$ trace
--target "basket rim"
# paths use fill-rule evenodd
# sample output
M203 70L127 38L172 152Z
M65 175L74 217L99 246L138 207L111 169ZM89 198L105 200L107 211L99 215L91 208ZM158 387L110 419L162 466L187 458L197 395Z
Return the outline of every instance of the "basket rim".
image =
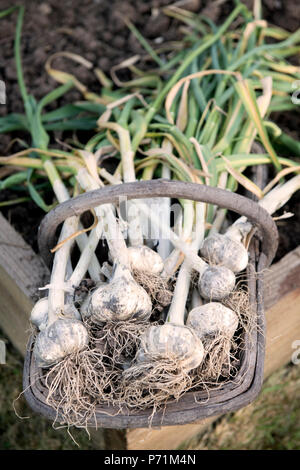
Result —
M260 265L261 269L268 267L271 263L277 251L279 234L276 225L269 213L256 202L247 197L225 190L202 184L162 179L147 181L141 181L110 186L87 192L60 204L46 214L39 227L38 234L38 241L39 251L47 265L51 264L52 257L50 251L53 246L57 227L67 218L75 215L80 216L83 212L100 205L110 203L116 204L125 199L139 199L159 197L179 198L208 203L231 210L247 218L255 225L260 227L262 238Z

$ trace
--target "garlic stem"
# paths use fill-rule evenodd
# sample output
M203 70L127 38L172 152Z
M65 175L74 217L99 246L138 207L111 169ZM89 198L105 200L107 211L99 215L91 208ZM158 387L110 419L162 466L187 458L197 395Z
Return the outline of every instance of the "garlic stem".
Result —
M48 300L49 309L47 326L50 326L53 322L57 320L59 314L63 312L65 301L65 292L63 287L65 280L67 265L69 259L71 247L73 243L73 240L69 240L55 253L51 275L49 291ZM59 241L63 240L73 234L77 230L78 224L78 217L74 216L68 219L64 224L60 236Z
M120 151L122 164L123 178L124 182L135 182L136 180L134 161L134 156L135 154L132 148L129 131L117 123L106 121L100 117L98 124L102 127L114 130L118 134L120 146ZM143 236L140 221L138 205L134 207L133 201L129 201L128 206L128 215L129 219L128 230L129 241L131 246L139 246L143 245Z
M182 256L181 252L178 248L174 248L164 262L164 268L162 272L162 277L169 279L174 273L182 262L181 258ZM174 233L180 237L182 237L183 217L183 212L182 207L183 206L179 205L179 212L176 216L174 223L173 229Z
M89 267L90 262L94 254L102 234L102 230L101 221L99 221L97 227L93 229L88 239L84 249L81 254L76 266L71 276L69 276L69 284L74 287L78 287Z
M183 325L184 323L184 319L185 307L189 291L190 285L192 268L190 263L186 258L180 268L177 279L170 308L168 314L167 321L174 324ZM191 245L191 251L193 251L195 256L196 256L204 236L205 214L205 204L201 203L196 203L196 224L195 237ZM185 208L190 209L187 205Z
M211 235L219 232L223 224L224 220L226 216L227 210L222 208L217 208L215 212L215 215L213 223L211 228L210 229L209 234ZM227 182L228 178L228 174L227 171L222 171L219 178L217 187L221 189L226 189Z
M300 189L300 175L297 175L285 183L277 186L266 194L258 203L262 207L271 215L285 205L287 201L291 198L294 193ZM226 231L226 235L227 235L236 240L241 241L243 237L249 233L252 227L252 223L248 222L246 217L242 216L236 220L232 226Z
M162 232L163 236L167 237L176 248L182 252L183 252L186 258L191 265L191 267L197 271L201 274L203 273L207 266L207 265L197 254L193 248L189 245L172 230L164 221L160 221L158 217L143 203L140 203L140 210L150 219L152 223L160 228Z
M270 214L272 214L282 207L292 196L296 191L300 189L300 175L297 175L285 183L276 187L270 191L259 201L259 205L265 209Z
M103 221L103 226L110 252L114 261L117 261L124 266L129 267L129 259L127 246L123 237L118 223L113 212L113 206L110 204L105 204L95 208L95 212L99 219ZM80 168L77 173L76 177L79 183L84 190L88 191L96 189L99 189L100 185L88 172L85 168Z
M53 177L51 181L53 188L54 193L59 203L63 202L70 199L70 196L63 182L58 178ZM93 255L92 259L89 265L89 272L93 280L98 281L100 280L100 274L101 268L99 263L95 255ZM87 235L84 233L76 238L76 242L81 252L84 250L87 239ZM46 160L44 163L45 170L48 174L52 174L52 168L53 164L51 160ZM79 222L79 229L83 228Z
M171 244L169 240L164 238L161 238L157 247L157 251L164 261L168 257L171 251ZM161 211L160 213L163 217L163 221L164 219L170 225L171 202L171 198L161 198ZM164 138L162 145L162 149L164 153L172 153L172 148L173 148L172 144L169 139ZM169 167L163 164L162 167L162 178L167 179L171 179L171 171Z

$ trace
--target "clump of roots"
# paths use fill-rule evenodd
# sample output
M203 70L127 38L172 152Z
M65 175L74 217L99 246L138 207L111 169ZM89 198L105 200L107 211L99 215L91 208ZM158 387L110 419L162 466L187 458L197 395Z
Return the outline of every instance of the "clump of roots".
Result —
M69 426L86 427L95 423L95 412L97 406L106 405L115 406L120 409L124 393L122 387L122 373L132 362L140 343L139 338L148 326L147 321L138 321L130 320L121 322L110 322L103 324L96 324L89 321L84 322L89 334L89 346L84 350L69 355L48 370L43 380L48 391L46 402L56 410L58 420Z
M178 360L174 359L162 359L153 357L152 360L134 364L128 369L124 371L122 376L123 390L123 394L122 399L128 408L132 408L136 410L144 410L153 407L153 415L156 410L162 408L171 398L178 400L183 394L189 390L192 385L192 378L185 370L178 365Z
M103 355L111 365L112 368L123 369L129 366L129 365L135 356L140 343L140 337L149 326L149 322L145 320L137 320L131 319L124 321L110 321L105 323L97 324L88 321L86 325L90 335L91 343L93 347L102 352Z
M237 355L238 346L234 339L226 337L224 334L220 333L213 336L207 336L202 339L205 351L205 355L203 361L200 366L192 371L193 379L193 385L197 387L197 384L219 384L220 380L222 382L229 380L235 376L239 362Z
M133 276L137 283L143 287L150 297L152 302L153 308L160 311L171 303L172 297L173 296L171 283L165 279L158 274L154 274L145 271L135 270L133 272Z
M231 309L235 312L239 319L240 330L243 334L246 333L249 335L257 328L257 318L256 311L252 307L250 303L249 297L249 293L246 286L237 286L235 290L230 293L227 297L222 300L222 303L227 307Z
M228 338L220 333L213 336L208 336L202 339L205 351L204 359L199 367L187 373L175 358L162 359L161 356L136 363L135 358L140 346L140 338L149 326L149 322L136 320L119 321L95 324L88 320L84 322L90 337L89 346L82 351L70 355L47 371L43 380L48 390L47 403L56 410L58 420L69 426L86 427L96 422L95 412L97 406L105 405L116 406L116 411L121 409L142 410L152 408L152 417L157 410L162 408L171 400L179 400L188 390L206 387L211 388L233 379L238 370L240 353L243 346L244 332L251 333L256 325L256 314L251 310L248 292L241 288L237 288L221 302L233 310L239 316L239 327L233 338ZM168 286L161 277L139 273L137 280L159 304L161 293L171 294Z
M116 372L107 365L103 359L102 353L95 349L88 349L71 354L55 365L46 373L45 380L45 385L48 390L46 403L55 409L58 421L69 426L86 427L92 422L95 417L96 406L100 403L113 403L115 399L115 394L114 385L118 379Z

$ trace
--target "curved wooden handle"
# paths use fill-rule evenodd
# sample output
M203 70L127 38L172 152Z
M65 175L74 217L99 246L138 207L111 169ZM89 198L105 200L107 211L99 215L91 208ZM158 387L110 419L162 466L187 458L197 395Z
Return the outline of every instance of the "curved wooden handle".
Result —
M132 199L138 199L158 197L180 198L213 204L228 209L246 217L252 224L260 227L262 235L262 242L260 262L260 269L268 267L275 256L278 244L278 232L272 217L257 203L245 197L229 191L200 184L162 179L148 181L136 182L110 186L87 192L58 205L47 214L42 221L39 228L38 239L39 250L46 263L50 264L52 257L50 251L54 243L56 229L67 218L74 215L78 216L90 209L100 205L109 203L118 204L123 198Z

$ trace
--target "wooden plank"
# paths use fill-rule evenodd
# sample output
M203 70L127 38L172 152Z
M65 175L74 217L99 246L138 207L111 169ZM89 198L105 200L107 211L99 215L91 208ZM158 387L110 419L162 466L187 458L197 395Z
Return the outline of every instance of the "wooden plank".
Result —
M300 287L285 296L267 311L267 326L266 347L265 370L265 379L267 377L285 364L291 361L294 350L292 346L294 341L300 340Z
M49 271L39 256L37 256L31 248L23 239L21 235L17 233L4 217L0 213L0 323L0 327L9 338L14 346L24 355L28 336L29 325L28 318L34 302L38 297L38 288L47 283L49 278Z
M276 304L276 302L290 292L300 287L300 245L298 247L286 255L278 262L272 265L264 274L264 301L265 309L267 310L271 307Z
M283 365L290 361L294 350L292 347L293 342L300 339L300 245L271 267L271 268L265 275L265 302L267 326L265 369L265 377L267 377Z
M265 274L265 299L267 327L266 342L265 379L277 369L290 361L293 352L292 345L293 341L300 340L300 246L272 266ZM154 450L166 450L175 449L194 436L203 432L209 424L218 418L214 417L201 422L180 426L164 427L160 429L136 429L127 431L127 448L133 450L147 449Z

